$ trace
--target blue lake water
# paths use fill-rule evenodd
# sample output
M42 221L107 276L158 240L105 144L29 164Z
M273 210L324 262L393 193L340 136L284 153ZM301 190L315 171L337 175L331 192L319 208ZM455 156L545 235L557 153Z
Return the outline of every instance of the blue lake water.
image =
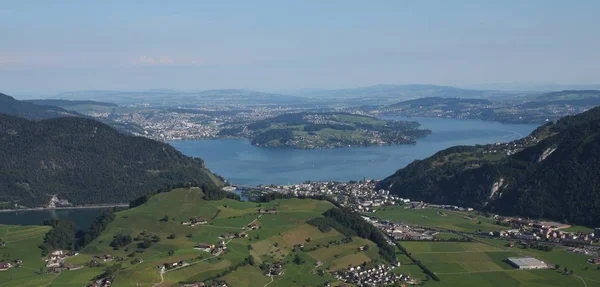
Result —
M0 224L29 225L43 225L44 220L59 219L67 219L73 222L77 228L83 229L87 229L95 219L98 216L108 208L87 208L85 209L68 209L46 210L15 211L13 212L0 212ZM121 210L125 208L117 208Z
M170 144L188 156L202 157L210 169L236 184L245 185L299 183L307 180L318 181L343 181L364 179L380 179L390 175L414 160L427 157L442 149L457 145L465 145L484 144L514 140L525 136L535 129L538 125L523 125L505 124L475 120L465 120L430 118L415 118L389 117L398 120L414 120L420 122L424 128L432 130L432 134L419 140L416 145L404 145L308 150L280 148L266 148L253 146L246 140L203 140L171 141ZM74 209L70 210L43 210L0 213L0 224L41 225L45 219L62 218L72 220L80 228L86 229L100 213L103 209Z
M420 118L386 117L390 119L419 121L423 128L431 129L433 133L419 140L416 145L401 145L309 150L304 150L285 148L268 148L252 146L248 140L199 140L169 141L170 144L188 156L194 156L203 158L208 168L235 184L246 185L299 183L307 180L318 181L343 181L364 179L381 179L392 174L398 169L417 159L423 159L443 149L457 145L465 145L484 144L509 141L526 136L539 125L529 124L505 124L487 121L434 118Z

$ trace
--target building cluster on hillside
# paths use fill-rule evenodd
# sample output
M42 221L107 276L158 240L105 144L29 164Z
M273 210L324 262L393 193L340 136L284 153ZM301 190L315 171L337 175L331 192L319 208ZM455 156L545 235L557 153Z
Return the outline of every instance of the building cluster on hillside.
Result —
M284 267L282 262L281 261L277 261L279 262L276 262L271 265L265 270L264 275L269 277L274 276L279 276L283 274Z
M534 145L538 143L540 139L532 135L525 136L526 137L508 142L499 142L494 144L484 145L485 149L482 154L494 154L499 153L507 155L512 155L526 148Z
M392 267L381 265L376 265L376 266L369 268L362 266L351 267L345 270L338 270L335 274L335 278L344 282L358 286L388 286L400 282L406 282L410 284L415 284L416 281L407 275L398 274L391 272Z
M73 270L81 268L81 266L74 266L65 262L68 257L79 255L76 253L69 251L57 250L53 250L44 260L46 263L46 267L51 268L51 271L59 271L60 269L64 269Z

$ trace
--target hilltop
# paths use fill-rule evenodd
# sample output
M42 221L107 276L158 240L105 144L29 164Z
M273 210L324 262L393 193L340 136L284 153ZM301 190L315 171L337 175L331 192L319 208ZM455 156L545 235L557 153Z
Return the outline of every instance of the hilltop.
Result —
M15 206L36 207L48 205L52 197L57 201L65 200L74 205L127 202L141 195L174 185L186 183L218 185L222 182L205 167L202 159L186 157L169 145L144 138L122 134L105 124L85 118L73 117L47 119L36 122L21 118L0 114L0 201L4 208L11 208Z
M287 147L303 149L334 148L338 147L405 144L413 144L419 138L429 134L430 130L418 129L420 123L401 121L383 120L372 117L354 114L329 112L325 113L314 113L305 112L301 113L293 113L280 115L251 123L245 126L222 130L220 136L233 136L250 138L253 145L268 147Z
M461 205L481 208L504 214L515 214L537 218L547 218L594 226L600 216L600 193L597 192L600 185L600 106L578 115L563 118L555 124L549 123L539 128L526 138L511 143L496 145L453 147L439 152L427 159L416 161L380 182L379 187L389 189L395 194L429 202Z
M375 114L426 117L462 118L495 121L506 123L544 123L557 120L564 116L581 113L600 104L600 90L566 90L546 93L530 93L523 95L514 95L510 97L480 99L463 96L457 97L427 97L399 102L390 105L361 107L361 110Z
M33 120L37 120L70 116L83 116L75 112L69 111L59 107L48 105L38 105L33 103L17 100L10 96L0 93L0 114L6 114L25 118Z

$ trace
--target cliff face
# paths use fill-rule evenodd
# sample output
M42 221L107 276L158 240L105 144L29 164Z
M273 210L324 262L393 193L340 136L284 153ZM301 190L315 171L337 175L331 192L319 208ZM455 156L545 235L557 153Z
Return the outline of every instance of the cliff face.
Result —
M395 194L425 201L470 206L501 213L562 220L580 224L597 225L600 217L600 108L595 108L581 114L563 118L553 125L547 125L535 131L529 138L544 139L522 149L517 153L496 159L485 158L486 147L456 147L442 151L427 159L420 161L416 161L380 182L379 187L388 188Z

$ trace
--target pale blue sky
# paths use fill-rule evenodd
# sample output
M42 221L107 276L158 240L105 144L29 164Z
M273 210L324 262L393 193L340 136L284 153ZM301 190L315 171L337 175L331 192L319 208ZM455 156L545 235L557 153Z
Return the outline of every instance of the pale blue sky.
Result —
M335 88L382 84L424 83L465 86L493 83L558 83L589 84L600 83L600 21L597 17L600 7L600 1L527 1L448 1L321 1L94 1L0 0L0 91L9 94L50 94L63 91L96 89L111 90L141 90L157 88L196 90L223 88L241 88L263 90L280 90L304 88Z

